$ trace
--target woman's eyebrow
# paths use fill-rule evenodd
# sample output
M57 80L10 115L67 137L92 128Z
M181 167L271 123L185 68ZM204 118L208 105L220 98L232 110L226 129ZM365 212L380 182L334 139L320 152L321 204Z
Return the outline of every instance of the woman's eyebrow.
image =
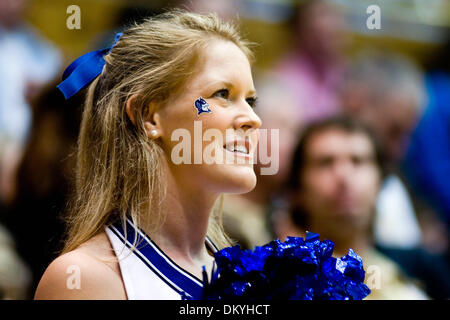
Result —
M214 80L210 82L209 82L208 86L215 86L220 85L231 89L235 87L234 86L231 82L227 81L219 80Z
M213 86L220 85L223 87L225 87L231 90L235 88L235 87L232 82L224 80L213 80L208 84L208 88ZM252 89L247 92L247 95L252 96L256 96L256 90L254 89Z

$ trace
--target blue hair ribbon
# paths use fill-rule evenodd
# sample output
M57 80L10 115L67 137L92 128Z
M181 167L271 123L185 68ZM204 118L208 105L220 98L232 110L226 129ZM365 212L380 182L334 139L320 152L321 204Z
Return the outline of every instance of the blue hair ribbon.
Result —
M105 64L104 56L110 52L116 44L122 35L122 33L116 33L115 40L113 45L107 48L90 52L83 55L71 63L66 69L63 74L62 79L63 80L57 87L63 94L66 100L68 99L84 88L98 76L102 71Z

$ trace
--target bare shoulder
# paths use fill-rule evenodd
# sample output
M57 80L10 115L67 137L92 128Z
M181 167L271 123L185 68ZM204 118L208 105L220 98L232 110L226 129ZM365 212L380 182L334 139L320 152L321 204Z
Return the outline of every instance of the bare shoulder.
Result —
M89 299L114 299L121 300L127 298L117 261L105 233L101 233L90 240L78 248L62 255L57 258L49 265L40 281L35 294L35 299L41 299L48 300L57 299L61 300L82 299L88 300Z

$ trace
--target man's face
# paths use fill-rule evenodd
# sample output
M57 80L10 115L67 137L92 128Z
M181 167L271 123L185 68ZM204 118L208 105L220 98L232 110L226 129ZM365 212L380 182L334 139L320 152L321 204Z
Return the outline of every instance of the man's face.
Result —
M310 139L306 147L306 158L302 176L301 187L297 198L307 213L313 225L329 228L353 227L364 228L369 226L379 188L380 178L380 171L376 164L374 148L371 141L363 132L347 132L339 128L330 128L314 134Z

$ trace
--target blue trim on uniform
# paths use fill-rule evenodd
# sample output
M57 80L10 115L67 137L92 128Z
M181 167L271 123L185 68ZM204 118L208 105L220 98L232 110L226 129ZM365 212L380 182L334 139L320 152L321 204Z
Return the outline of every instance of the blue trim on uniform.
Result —
M156 270L154 266L153 266L149 263L141 256L135 252L134 252L137 257L150 269L164 282L171 288L175 291L182 296L184 295L183 291L176 287L166 279ZM109 228L119 239L124 240L124 242L127 248L131 250L132 246L132 244L127 241L125 241L124 235L119 233L121 232L116 231L116 228Z
M214 243L207 235L206 237L206 241L213 254L216 252L220 251L219 249Z
M202 297L203 289L202 285L187 276L181 272L182 271L191 275L190 273L180 267L176 268L166 260L167 256L159 248L159 251L154 248L149 241L149 240L154 244L149 237L145 238L136 233L136 227L127 220L126 225L127 232L126 236L121 222L114 223L113 225L122 236L132 245L137 238L137 248L134 250L138 251L148 259L155 268L171 281L194 299L199 301ZM141 258L137 252L133 251L139 258ZM170 258L169 259L172 263L176 265ZM195 279L199 279L194 276Z
M161 248L151 239L141 230L139 228L139 231L143 234L145 239L150 242L159 254L164 257L172 263L179 272L188 274L191 277L195 280L199 282L197 283L202 286L202 280L201 280L197 277L188 271L184 269L181 267L168 256L167 256ZM209 247L214 252L213 250L215 246L210 245L207 238L205 241L206 246ZM129 225L133 225L131 221L129 219L128 221Z

